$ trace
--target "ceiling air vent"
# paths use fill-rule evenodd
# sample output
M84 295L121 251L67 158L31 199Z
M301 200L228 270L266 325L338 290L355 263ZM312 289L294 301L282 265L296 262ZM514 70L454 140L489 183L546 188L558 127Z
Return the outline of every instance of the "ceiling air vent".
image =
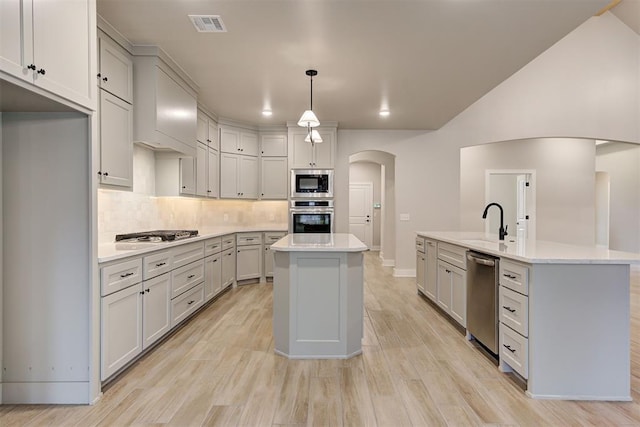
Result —
M193 24L198 32L228 32L220 16L218 15L188 15Z

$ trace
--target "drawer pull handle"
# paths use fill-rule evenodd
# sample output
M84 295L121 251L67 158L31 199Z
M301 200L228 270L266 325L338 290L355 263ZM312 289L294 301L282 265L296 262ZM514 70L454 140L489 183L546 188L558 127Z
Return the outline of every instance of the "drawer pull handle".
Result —
M503 348L504 347L512 353L515 353L516 351L516 349L511 348L509 345L503 344Z
M188 302L187 305L190 305L194 303L195 301L196 300L192 300Z
M253 238L246 238L247 241L252 241L255 239Z
M188 275L187 278L187 279L191 279L195 277L195 274L190 274L192 275Z
M508 306L503 306L503 308L512 313L516 312L516 309L514 309Z
M214 259L213 262L217 262L218 260L219 259Z
M166 265L166 262L160 262L162 263L158 263L157 262L156 267L160 267Z
M134 273L133 272L130 272L122 274L119 276L122 278L124 278L134 275Z
M517 277L518 276L507 274L503 274L503 276L508 278L511 279L516 279Z

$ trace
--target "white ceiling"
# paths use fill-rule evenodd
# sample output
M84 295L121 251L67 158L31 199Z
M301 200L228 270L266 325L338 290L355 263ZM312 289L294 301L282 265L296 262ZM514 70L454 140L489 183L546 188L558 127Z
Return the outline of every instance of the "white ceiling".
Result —
M200 87L200 101L218 116L256 124L283 124L288 120L297 120L309 104L309 80L304 71L313 67L320 73L314 80L314 110L321 121L338 121L340 128L361 129L437 129L608 4L606 0L255 0L97 0L98 13L134 44L156 44L164 49ZM187 14L221 15L228 33L196 33ZM378 111L387 105L392 114L386 118L379 117ZM270 108L274 115L268 119L261 115L262 108Z

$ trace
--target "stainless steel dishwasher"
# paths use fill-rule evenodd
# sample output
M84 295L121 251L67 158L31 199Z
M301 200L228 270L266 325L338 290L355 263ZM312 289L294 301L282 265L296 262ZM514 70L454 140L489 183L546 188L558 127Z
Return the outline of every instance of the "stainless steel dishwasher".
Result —
M494 354L498 353L498 274L499 258L485 254L472 251L467 251L467 257L468 261L467 266L467 332Z

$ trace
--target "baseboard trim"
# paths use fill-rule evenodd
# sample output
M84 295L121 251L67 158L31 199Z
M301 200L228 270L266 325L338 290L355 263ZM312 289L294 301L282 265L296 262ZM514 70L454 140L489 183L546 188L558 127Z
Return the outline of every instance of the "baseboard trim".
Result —
M395 265L395 260L393 259L384 259L383 257L382 262L382 266L385 267L394 267Z
M373 246L369 249L372 251L380 251L380 246Z
M396 277L416 277L416 269L402 269L394 268L393 272L393 276Z
M2 404L90 404L89 399L90 393L89 386L89 382L40 382L18 383L5 383L2 384Z

